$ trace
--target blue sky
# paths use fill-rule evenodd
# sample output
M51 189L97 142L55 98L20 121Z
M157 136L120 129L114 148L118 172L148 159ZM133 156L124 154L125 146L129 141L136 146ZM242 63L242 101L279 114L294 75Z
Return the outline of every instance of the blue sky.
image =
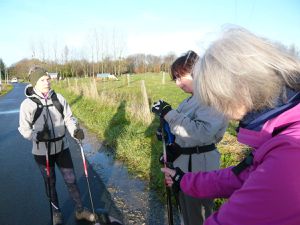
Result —
M96 32L105 45L105 54L113 55L113 49L118 49L118 55L125 56L129 54L140 53L159 55L165 55L171 52L179 55L188 50L192 49L201 54L207 46L217 35L225 24L234 24L242 26L259 35L275 41L279 41L288 46L294 44L300 49L300 0L294 0L171 0L80 0L65 1L53 0L0 0L0 57L4 62L8 66L24 58L31 58L34 50L37 57L41 57L41 49L45 50L47 59L54 59L54 47L57 53L57 58L62 57L64 47L68 45L70 58L85 58L91 60L91 49L93 45Z

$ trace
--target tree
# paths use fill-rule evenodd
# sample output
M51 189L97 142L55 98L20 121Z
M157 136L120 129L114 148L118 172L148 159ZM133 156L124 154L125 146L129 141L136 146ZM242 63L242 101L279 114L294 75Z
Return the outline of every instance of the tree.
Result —
M54 62L55 66L55 72L59 71L58 70L58 66L57 68L58 62L58 58L57 54L58 50L56 49L58 49L58 45L57 40L54 40L53 44L52 48L53 47Z
M45 62L46 58L46 53L45 44L44 40L40 40L39 45L40 57L39 57L41 61Z
M4 79L5 77L5 73L6 67L1 57L0 59L0 72L1 76L0 79Z
M160 72L161 68L162 61L160 57L149 54L147 55L146 56L146 62L147 68L147 72L156 72L156 73Z
M104 67L105 67L104 63L104 59L107 54L106 54L108 47L107 48L108 42L106 41L105 40L104 30L102 28L101 35L101 73L104 73Z
M135 54L127 57L127 61L130 63L129 66L129 71L133 73L141 73L145 72L145 55L143 54Z
M31 54L31 58L36 58L36 48L35 44L33 40L31 40L30 43L30 48L32 52Z
M47 64L37 59L22 59L8 68L9 72L9 74L18 78L21 78L25 80L27 79L29 70L33 65L38 65L47 68Z
M69 49L67 45L66 44L63 50L63 58L65 65L68 61L69 53Z
M121 71L123 67L122 62L123 64L123 53L125 48L124 37L122 37L122 35L115 30L113 30L112 39L112 49L113 55L112 53L113 61L113 65L114 71L113 69L113 74L117 76L121 75Z
M175 60L177 56L173 53L169 53L167 56L163 57L163 62L161 68L161 70L165 72L170 73L170 67L171 65Z

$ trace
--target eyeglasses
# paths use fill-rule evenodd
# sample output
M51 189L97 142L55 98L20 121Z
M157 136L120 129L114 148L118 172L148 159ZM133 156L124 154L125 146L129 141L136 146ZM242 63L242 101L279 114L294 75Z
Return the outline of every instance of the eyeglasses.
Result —
M187 75L175 77L174 81L176 82L176 81L180 82L184 79L186 79L192 77L193 79L193 74L185 74Z

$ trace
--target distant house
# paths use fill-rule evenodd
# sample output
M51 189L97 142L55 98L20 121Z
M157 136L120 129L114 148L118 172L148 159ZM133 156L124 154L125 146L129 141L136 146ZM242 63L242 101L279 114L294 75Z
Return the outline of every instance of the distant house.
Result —
M95 76L98 78L108 78L110 74L111 73L99 73Z
M58 79L58 73L51 73L49 71L48 75L52 78L50 79Z
M95 76L99 79L107 79L118 80L116 76L114 75L109 74L111 73L99 73Z

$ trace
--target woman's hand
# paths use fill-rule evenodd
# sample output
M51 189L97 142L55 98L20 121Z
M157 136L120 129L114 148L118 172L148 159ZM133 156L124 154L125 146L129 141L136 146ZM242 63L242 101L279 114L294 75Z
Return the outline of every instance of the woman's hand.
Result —
M165 175L165 180L166 184L168 187L172 187L173 183L174 183L172 179L176 173L177 172L173 169L165 168L161 168L161 170Z
M181 180L185 173L179 168L177 166L175 169L165 168L161 168L161 171L165 173L165 181L167 186L169 187L173 187L173 189L175 192L179 192L181 190L180 185Z

